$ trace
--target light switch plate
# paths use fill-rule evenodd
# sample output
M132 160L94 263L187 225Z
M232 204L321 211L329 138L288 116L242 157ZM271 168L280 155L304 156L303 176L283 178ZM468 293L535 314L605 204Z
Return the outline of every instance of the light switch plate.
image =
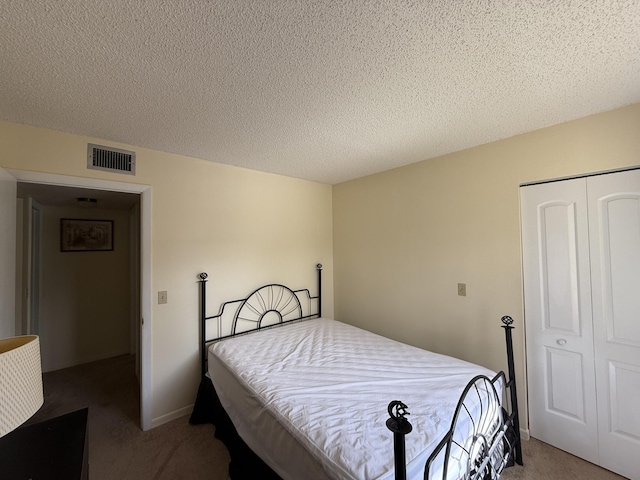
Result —
M167 291L159 291L158 294L158 304L166 304L167 302Z

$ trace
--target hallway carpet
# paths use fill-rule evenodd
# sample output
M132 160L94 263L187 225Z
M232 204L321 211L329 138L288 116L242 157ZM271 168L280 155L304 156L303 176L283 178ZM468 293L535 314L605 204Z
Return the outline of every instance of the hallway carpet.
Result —
M229 456L225 446L214 437L214 427L210 425L190 425L187 416L177 419L146 432L140 430L138 385L135 375L134 357L126 355L44 374L45 404L28 423L34 423L89 406L88 430L89 434L89 474L91 480L227 480ZM501 477L505 480L622 480L623 478L537 440L523 441L524 467L517 466L507 469Z

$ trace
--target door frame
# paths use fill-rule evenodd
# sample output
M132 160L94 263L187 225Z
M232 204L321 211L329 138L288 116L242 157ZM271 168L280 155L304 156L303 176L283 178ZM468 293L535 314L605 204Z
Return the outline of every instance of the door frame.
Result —
M23 284L16 287L21 289L22 306L21 335L39 335L39 314L40 292L39 286L41 267L41 255L42 251L40 243L42 220L42 207L34 198L28 198L24 205L23 212L23 224L26 234L24 238L25 246L23 264ZM38 212L36 220L33 212ZM37 219L37 233L35 227Z
M140 195L140 298L141 316L140 323L140 418L142 430L148 430L152 427L151 414L152 409L151 380L152 315L151 274L151 217L152 195L151 186L147 185L97 179L27 171L11 169L4 169L19 182L46 184L71 187L79 187L138 194Z
M16 285L19 279L13 273L16 269L16 256L17 210L16 181L10 173L0 167L0 222L3 226L0 236L0 268L4 271L9 272L0 277L0 338L13 337L16 333L18 325L16 325L16 302L20 300L16 296Z

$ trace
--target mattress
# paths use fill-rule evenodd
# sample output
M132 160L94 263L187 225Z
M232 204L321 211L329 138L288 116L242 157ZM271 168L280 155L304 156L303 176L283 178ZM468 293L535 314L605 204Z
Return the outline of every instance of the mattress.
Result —
M392 479L394 475L393 450L393 435L386 427L388 403L399 399L408 406L413 432L406 436L407 478L422 478L426 460L448 429L461 393L470 379L480 374L493 378L494 372L474 364L400 343L334 320L318 318L224 340L211 345L208 350L209 374L222 404L243 440L284 480L313 479Z

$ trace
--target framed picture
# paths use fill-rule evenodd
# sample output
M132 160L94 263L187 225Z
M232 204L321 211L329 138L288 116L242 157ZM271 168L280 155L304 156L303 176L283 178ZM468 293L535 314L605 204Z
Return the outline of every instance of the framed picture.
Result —
M71 219L61 219L61 252L94 251L113 251L113 220Z

